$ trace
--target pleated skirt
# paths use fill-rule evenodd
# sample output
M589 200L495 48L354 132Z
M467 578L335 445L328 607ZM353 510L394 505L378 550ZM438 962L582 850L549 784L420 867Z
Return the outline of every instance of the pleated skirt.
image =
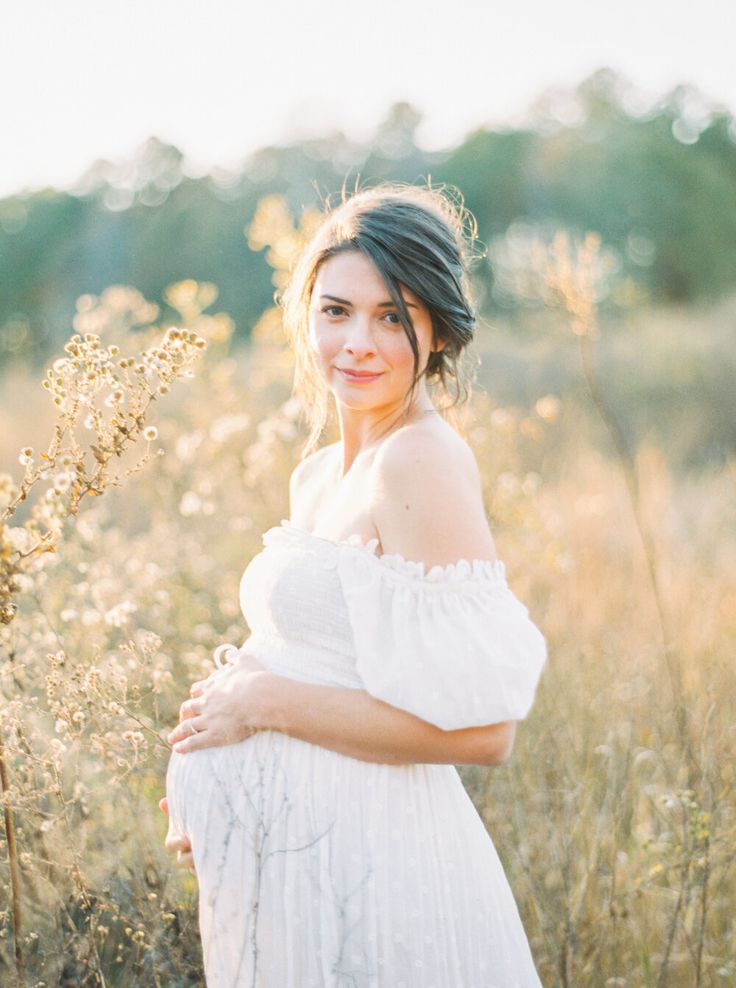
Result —
M170 755L166 783L172 827L191 841L199 889L199 924L207 988L541 988L519 912L496 850L453 765L386 765L358 760L273 731L262 731L238 744Z

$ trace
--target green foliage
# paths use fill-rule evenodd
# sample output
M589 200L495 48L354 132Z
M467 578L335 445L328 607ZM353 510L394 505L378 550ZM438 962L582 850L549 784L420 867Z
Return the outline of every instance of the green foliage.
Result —
M418 147L414 138L420 115L406 103L396 103L368 145L354 144L339 133L289 146L264 148L245 161L240 172L193 179L184 174L180 151L151 138L133 160L116 165L98 161L71 192L43 191L0 201L0 366L22 352L41 362L64 341L78 296L99 293L110 284L136 285L148 298L159 299L166 283L188 278L217 283L224 309L232 315L244 339L273 296L269 270L262 255L248 249L245 231L262 196L281 193L295 212L360 181L368 184L386 178L417 182L427 177L458 186L478 220L481 240L491 244L519 221L543 232L562 227L581 234L594 229L617 255L621 275L637 287L638 295L655 303L718 298L736 287L736 132L733 118L719 107L702 106L693 90L681 86L638 117L628 112L623 81L604 69L566 96L566 114L550 96L525 126L512 130L477 129L456 148L430 153ZM487 266L476 274L487 315L504 303L490 289L493 275Z

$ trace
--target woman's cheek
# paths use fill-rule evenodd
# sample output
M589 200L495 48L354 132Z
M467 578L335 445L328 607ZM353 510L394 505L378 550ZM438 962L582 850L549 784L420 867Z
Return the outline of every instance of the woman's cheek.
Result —
M317 326L310 332L309 339L312 352L318 364L327 370L333 362L340 348L340 341L335 333L326 328Z
M405 337L403 341L392 339L384 344L383 351L386 360L395 375L411 379L414 372L414 356L408 341Z

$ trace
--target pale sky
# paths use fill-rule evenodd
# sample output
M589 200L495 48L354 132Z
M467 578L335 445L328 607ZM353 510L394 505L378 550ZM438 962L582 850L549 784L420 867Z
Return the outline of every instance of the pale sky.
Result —
M477 126L510 124L548 86L572 87L599 67L613 67L653 99L680 82L693 83L708 97L736 112L736 6L729 0L551 0L444 0L249 0L0 0L0 197L31 187L72 184L96 158L125 159L151 135L176 145L187 155L193 174L215 165L235 168L249 152L266 144L319 135L337 126L353 139L367 139L395 100L409 100L424 116L417 140L428 149L452 145Z

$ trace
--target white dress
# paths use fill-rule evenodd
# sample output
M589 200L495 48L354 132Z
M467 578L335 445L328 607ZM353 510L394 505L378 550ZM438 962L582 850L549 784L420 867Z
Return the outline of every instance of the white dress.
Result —
M518 911L495 847L454 766L445 764L380 764L355 759L275 731L261 731L237 744L171 755L166 783L172 826L190 839L199 887L199 921L207 988L541 988ZM275 673L306 682L360 689L448 730L526 717L547 655L545 639L508 586L503 561L472 560L429 568L395 554L377 555L378 539L333 541L309 533L284 520L263 535L264 548L249 562L240 583L240 605L252 634L241 647Z

